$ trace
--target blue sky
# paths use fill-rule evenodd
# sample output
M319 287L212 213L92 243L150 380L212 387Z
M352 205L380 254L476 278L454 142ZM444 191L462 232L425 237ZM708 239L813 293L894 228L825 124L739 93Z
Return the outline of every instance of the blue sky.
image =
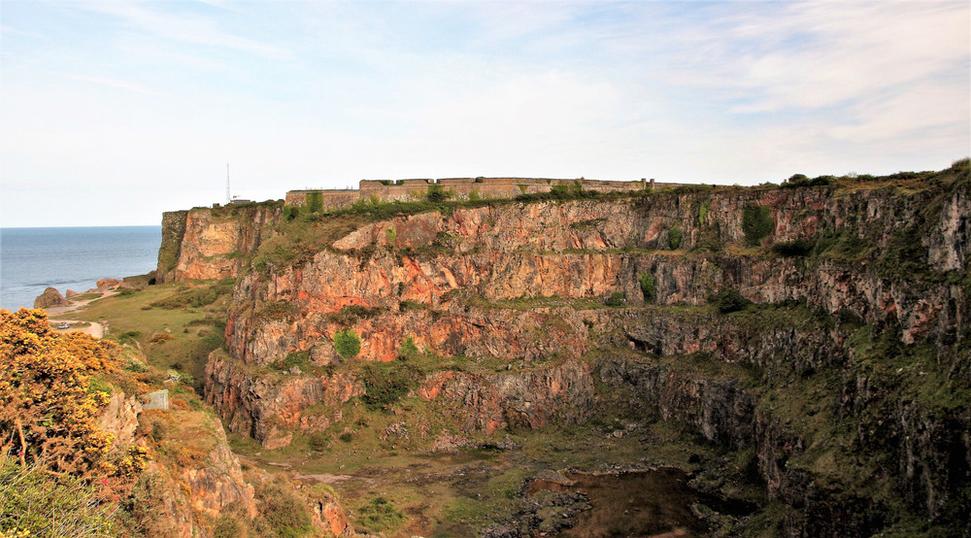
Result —
M161 211L208 204L223 198L225 163L230 161L235 193L252 199L280 198L288 188L353 186L362 177L530 176L623 179L650 177L667 180L751 184L792 175L942 168L971 152L969 6L967 2L720 3L508 2L58 2L2 0L0 12L0 226L151 224L159 222Z

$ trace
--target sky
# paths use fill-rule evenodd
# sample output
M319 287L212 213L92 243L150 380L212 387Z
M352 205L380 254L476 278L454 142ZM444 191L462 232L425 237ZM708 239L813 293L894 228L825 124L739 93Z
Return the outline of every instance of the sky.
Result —
M234 195L257 200L280 199L291 188L355 186L360 178L526 176L752 184L783 179L793 174L883 173L944 168L971 152L971 5L967 2L605 2L234 2L217 0L134 2L0 0L0 227L158 224L162 212L223 201L228 161Z

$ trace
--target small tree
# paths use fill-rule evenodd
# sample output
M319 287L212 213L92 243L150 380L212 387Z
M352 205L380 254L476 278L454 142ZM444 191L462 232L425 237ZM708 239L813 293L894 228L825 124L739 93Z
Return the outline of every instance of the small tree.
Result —
M770 209L763 206L751 205L744 208L743 212L742 227L747 243L752 246L756 246L760 244L762 240L772 232L774 227L774 223Z
M655 298L655 279L651 273L642 273L639 278L640 285L645 301L650 301Z
M669 231L668 237L668 241L670 249L674 250L679 249L681 245L683 240L683 233L679 226L673 226Z
M361 345L360 338L352 330L348 329L335 332L333 339L333 344L336 351L342 358L349 359L357 356L360 351Z

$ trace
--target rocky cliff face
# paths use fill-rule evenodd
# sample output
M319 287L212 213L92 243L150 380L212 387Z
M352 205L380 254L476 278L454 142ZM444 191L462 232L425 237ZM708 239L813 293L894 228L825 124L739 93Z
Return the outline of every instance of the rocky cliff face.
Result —
M971 420L967 405L971 358L965 350L969 327L969 182L966 162L939 174L800 188L702 189L561 201L459 205L436 211L336 225L330 243L295 262L247 272L237 281L226 329L228 354L214 353L206 370L206 397L232 430L251 435L270 448L288 444L294 431L318 431L339 420L341 404L369 390L332 343L338 330L360 336L360 352L352 361L394 361L406 345L436 355L495 365L494 371L449 369L430 372L413 390L419 397L453 410L460 429L488 434L501 430L541 428L557 422L579 423L601 413L615 391L630 395L622 403L643 416L681 423L714 444L755 453L757 471L771 496L788 507L784 532L796 536L867 534L891 522L898 508L943 522L958 518L971 476ZM718 312L713 295L731 289L756 305L735 313ZM205 275L198 248L179 256L178 275ZM305 356L315 371L273 369L297 353Z
M163 214L162 229L162 242L160 247L156 277L158 282L235 278L241 266L242 260L247 259L269 232L282 211L282 204L269 202L216 208L197 208L186 211L167 212Z

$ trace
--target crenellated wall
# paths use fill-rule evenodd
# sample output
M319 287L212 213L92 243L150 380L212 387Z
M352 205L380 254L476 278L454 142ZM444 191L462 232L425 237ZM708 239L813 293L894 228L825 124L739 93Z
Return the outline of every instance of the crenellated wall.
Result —
M325 211L349 206L358 200L399 201L412 201L424 199L431 186L437 185L454 200L484 199L510 199L522 194L548 193L555 185L572 185L579 181L584 191L609 192L625 192L651 190L658 186L680 186L674 183L656 183L652 180L622 181L578 179L522 178L442 178L438 179L369 180L360 180L358 190L313 189L289 191L286 196L286 205L301 206L305 204L310 193L321 194L322 207Z

